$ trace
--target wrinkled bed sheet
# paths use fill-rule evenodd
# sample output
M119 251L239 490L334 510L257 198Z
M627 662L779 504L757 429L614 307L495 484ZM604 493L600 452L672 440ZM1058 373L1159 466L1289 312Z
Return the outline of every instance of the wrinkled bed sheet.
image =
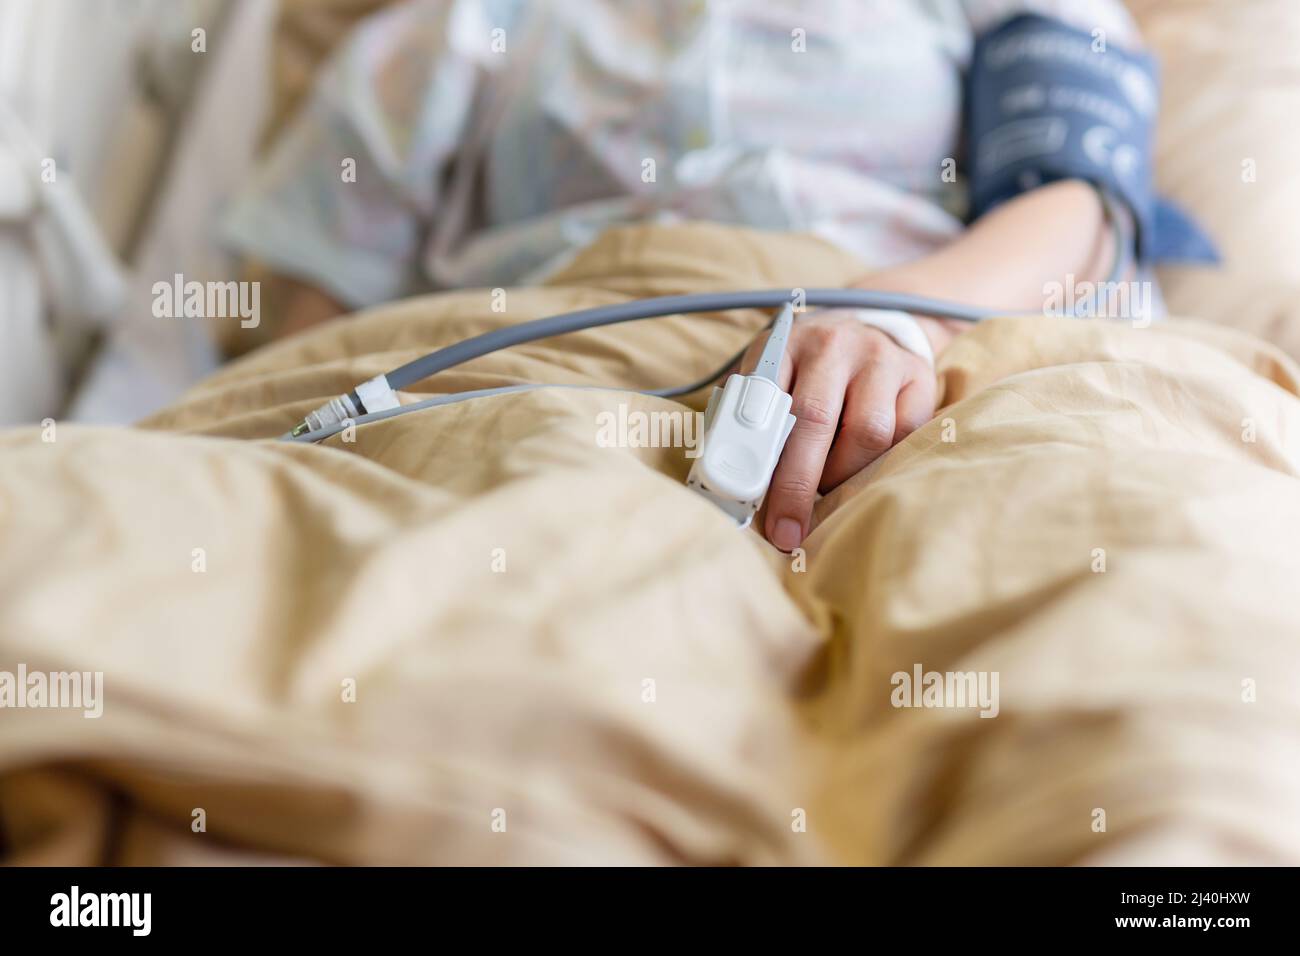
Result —
M691 224L613 230L544 288L509 290L498 313L490 289L400 301L251 355L137 429L27 428L0 432L0 669L103 671L103 717L52 709L0 709L0 838L6 863L852 863L995 864L1300 862L1300 613L1300 405L1297 367L1272 346L1234 331L1175 320L1153 328L1037 318L993 319L961 337L941 360L942 408L935 420L821 502L804 554L783 557L682 486L689 463L679 448L602 448L595 437L602 410L683 411L676 403L619 392L548 390L480 400L400 417L314 447L268 441L326 398L428 350L498 325L631 297L732 288L843 285L862 267L818 240ZM430 393L537 380L650 388L693 380L752 337L765 317L737 312L607 327L495 354L421 384ZM998 674L999 711L892 706L892 674L922 670Z

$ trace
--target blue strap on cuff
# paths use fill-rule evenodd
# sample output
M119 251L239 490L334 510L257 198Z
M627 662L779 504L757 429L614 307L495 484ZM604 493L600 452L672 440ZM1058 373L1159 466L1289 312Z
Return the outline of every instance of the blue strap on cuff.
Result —
M977 39L967 82L966 100L972 216L978 217L1000 203L1046 183L1073 178L1086 180L1111 193L1130 208L1137 224L1136 254L1141 263L1172 261L1219 262L1219 256L1211 239L1188 215L1154 193L1151 146L1159 99L1158 67L1153 56L1107 45L1095 50L1093 35L1037 14L1018 14Z

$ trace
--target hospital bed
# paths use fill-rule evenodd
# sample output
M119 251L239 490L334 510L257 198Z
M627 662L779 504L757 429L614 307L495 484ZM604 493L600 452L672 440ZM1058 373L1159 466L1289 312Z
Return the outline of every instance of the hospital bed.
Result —
M0 0L0 115L5 121L0 160L25 173L6 177L8 186L23 184L28 201L0 210L5 249L0 331L4 336L0 420L9 423L47 418L127 423L160 406L214 368L219 357L207 329L197 324L153 322L150 286L158 275L220 276L235 266L215 241L209 223L252 161L265 107L267 49L276 9L275 0L110 0L89 4L73 0ZM32 174L33 160L51 165L46 182Z

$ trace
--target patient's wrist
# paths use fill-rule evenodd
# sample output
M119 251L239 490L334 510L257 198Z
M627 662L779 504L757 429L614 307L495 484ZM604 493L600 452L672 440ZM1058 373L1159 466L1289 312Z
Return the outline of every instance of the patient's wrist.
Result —
M963 301L961 297L941 287L939 283L930 281L917 270L904 266L870 274L853 283L854 288L903 293L958 302ZM912 313L914 317L929 341L934 356L938 357L952 340L969 326L960 320L942 319Z
M925 316L916 316L916 320L929 340L935 356L938 357L955 338L969 327L969 323L962 322L958 320L942 319Z

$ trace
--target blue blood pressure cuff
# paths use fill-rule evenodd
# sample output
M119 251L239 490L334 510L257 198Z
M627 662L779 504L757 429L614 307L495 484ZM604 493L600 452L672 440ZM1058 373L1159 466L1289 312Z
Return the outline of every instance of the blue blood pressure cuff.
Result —
M1103 38L1039 15L1021 13L977 38L967 81L966 95L968 159L972 215L977 217L1002 202L1046 183L1073 178L1089 181L1128 207L1136 224L1136 253L1140 262L1218 262L1218 254L1211 240L1186 214L1154 193L1152 165L1153 132L1158 111L1159 85L1157 64L1150 54L1129 52L1106 44Z

